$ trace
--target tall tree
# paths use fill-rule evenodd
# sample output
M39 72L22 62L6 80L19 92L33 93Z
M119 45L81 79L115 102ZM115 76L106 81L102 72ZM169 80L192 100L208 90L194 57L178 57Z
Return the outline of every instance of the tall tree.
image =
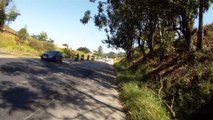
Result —
M0 0L0 28L2 28L6 19L6 15L5 11L6 5L7 7L10 1L9 0L5 1L6 0Z
M7 21L9 22L7 23L14 21L15 21L15 20L20 14L17 10L14 4L12 7L13 8L8 8L10 2L12 2L12 0L0 0L0 29L2 28L6 20Z
M208 10L210 6L210 2L213 2L213 0L199 0L199 23L198 27L197 42L197 50L201 50L202 48L203 33L203 13Z
M188 52L189 51L191 50L191 46L192 42L191 39L192 37L195 33L196 32L194 28L194 22L198 15L198 2L195 0L179 0L175 1L171 1L170 4L170 13L167 15L169 16L173 15L172 16L170 20L173 22L173 29L177 31L178 32L182 33L183 36L185 40L183 49L184 48L186 48Z
M80 47L76 50L81 51L85 53L89 53L91 51L86 47Z
M37 39L43 41L47 41L48 37L47 33L43 31L37 36Z
M104 55L103 54L103 50L102 46L99 46L97 51L97 55L100 56Z
M145 50L147 46L152 54L154 51L155 45L161 44L162 49L164 45L165 46L167 39L162 39L165 35L169 39L174 40L175 36L172 31L175 31L185 39L183 48L186 48L189 52L192 43L191 39L193 35L196 31L194 28L194 22L198 15L198 4L197 0L150 0L109 0L105 2L98 2L98 13L93 17L95 25L100 29L105 29L107 35L107 39L103 42L109 45L108 46L117 48L121 48L125 50L127 54L127 56L131 56L131 52L133 47L137 44L141 51L143 56L147 56ZM90 12L86 11L85 15L81 21L84 24L88 22L91 17ZM92 0L93 3L96 0ZM168 34L173 33L170 35Z
M66 47L66 49L69 49L69 45L66 43L65 43L62 45Z
M18 32L18 36L17 43L19 44L23 42L25 39L26 41L26 39L28 35L27 28L25 27L26 28L21 28Z
M6 20L8 23L6 24L10 24L13 20L14 22L18 16L21 15L18 10L17 10L15 6L13 6L9 11L6 16L7 17Z

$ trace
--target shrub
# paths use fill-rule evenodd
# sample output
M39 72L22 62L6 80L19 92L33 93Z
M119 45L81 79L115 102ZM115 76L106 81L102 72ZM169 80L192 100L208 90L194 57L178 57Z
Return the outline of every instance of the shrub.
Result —
M28 43L30 47L34 48L34 49L39 51L43 49L43 46L40 41L32 39L31 40L30 39Z
M140 87L135 83L131 82L129 83L124 83L121 88L121 96L124 102L126 107L128 110L129 116L131 120L169 120L170 118L165 108L162 104L161 100L156 96L152 90L143 85Z
M51 43L44 41L43 44L44 47L42 48L45 50L54 50L56 48L54 44L52 43Z

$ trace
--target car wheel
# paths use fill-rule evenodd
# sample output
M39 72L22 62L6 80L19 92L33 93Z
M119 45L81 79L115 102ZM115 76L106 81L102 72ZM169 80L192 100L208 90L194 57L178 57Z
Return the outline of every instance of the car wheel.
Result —
M62 63L64 61L61 59L59 59L59 62Z
M57 62L56 57L53 57L52 60L53 62Z

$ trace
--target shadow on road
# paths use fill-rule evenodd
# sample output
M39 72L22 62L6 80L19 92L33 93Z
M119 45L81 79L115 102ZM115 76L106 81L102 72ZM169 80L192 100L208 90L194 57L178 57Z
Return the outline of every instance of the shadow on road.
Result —
M90 112L103 116L107 119L117 111L123 112L123 110L114 106L104 102L96 98L92 95L84 91L79 88L80 84L82 86L91 87L85 83L90 80L92 80L102 88L116 88L116 83L114 79L113 73L113 69L107 65L105 65L106 67L100 67L100 65L104 66L104 63L86 62L71 65L66 63L58 63L48 62L42 61L35 59L11 60L1 58L0 61L0 110L8 110L8 116L15 112L25 111L30 112L36 111L38 109L44 109L46 116L37 116L37 118L42 119L46 119L53 118L65 120L72 119L81 119L90 120L86 115ZM58 109L56 103L49 102L53 100L59 101L61 105L68 107L73 107L74 104L76 108L72 108L77 110L81 109L85 111L79 113L73 117L59 117L47 111L47 108ZM107 94L103 92L96 91L92 94L99 95L108 95L111 97L117 98L118 96ZM108 112L103 112L99 109L105 108L105 107L109 108ZM4 63L1 61L8 61Z

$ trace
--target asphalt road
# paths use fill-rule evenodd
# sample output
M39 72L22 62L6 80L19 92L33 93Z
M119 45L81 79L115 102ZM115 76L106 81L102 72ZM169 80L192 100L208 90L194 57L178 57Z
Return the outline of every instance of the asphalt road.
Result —
M125 120L126 118L119 100L119 93L118 93L112 66L106 63L93 61L76 62L72 64L66 63L57 63L42 61L36 58L28 58L6 57L0 57L0 120Z

